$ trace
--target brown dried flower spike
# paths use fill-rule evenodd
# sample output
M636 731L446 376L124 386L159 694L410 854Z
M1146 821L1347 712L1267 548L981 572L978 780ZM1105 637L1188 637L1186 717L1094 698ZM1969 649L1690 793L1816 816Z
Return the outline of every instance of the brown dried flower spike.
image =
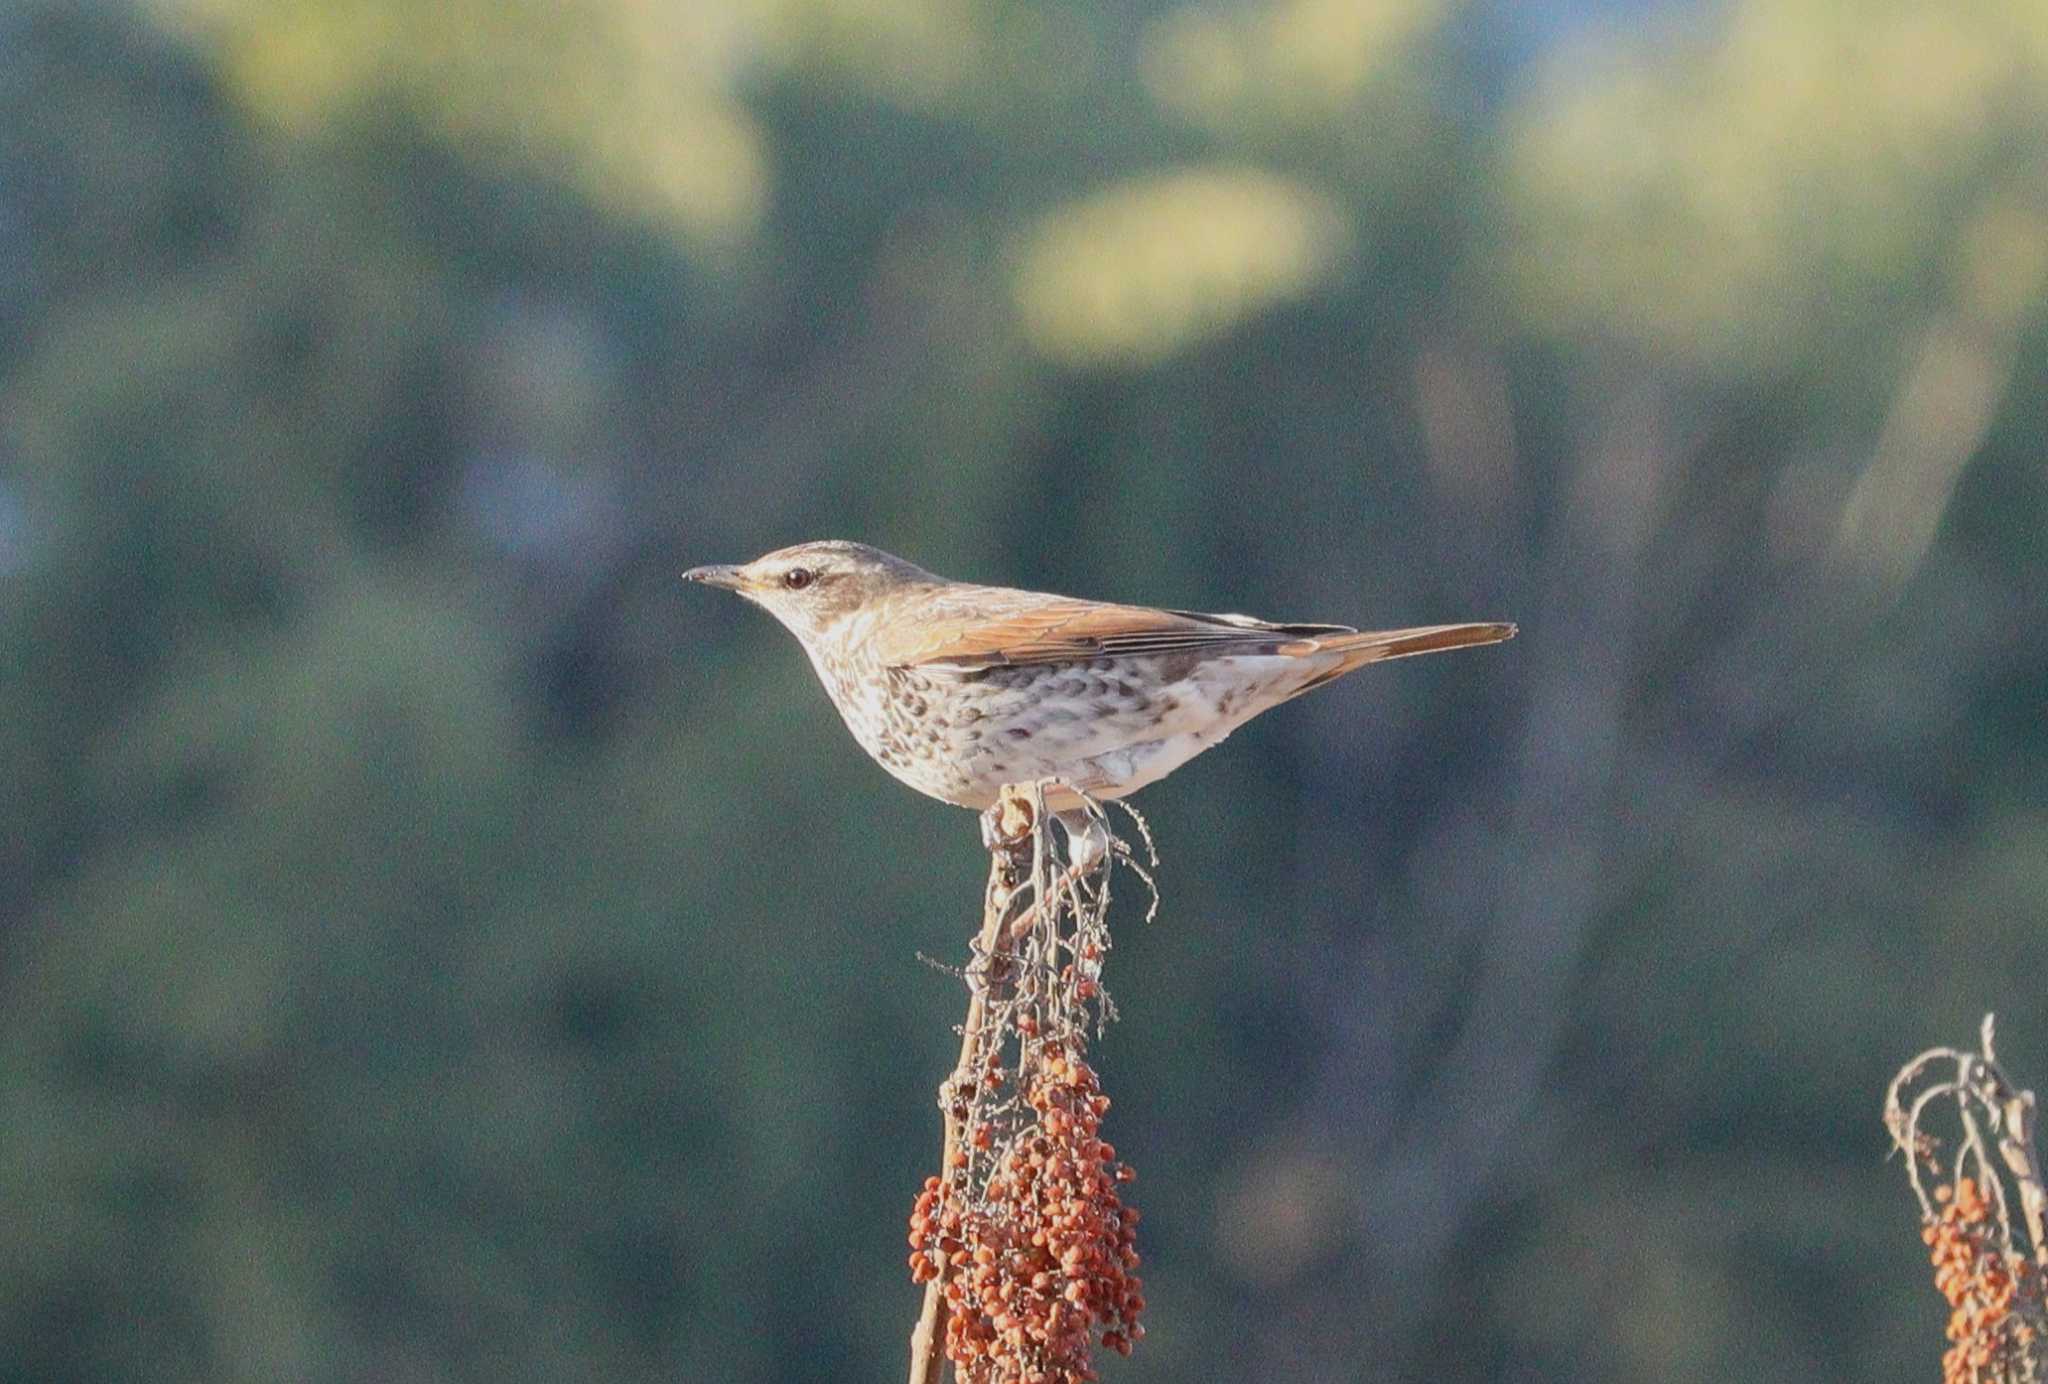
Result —
M938 1273L941 1260L948 1266L946 1350L964 1384L1073 1384L1098 1378L1089 1360L1094 1342L1126 1355L1145 1332L1139 1321L1144 1305L1134 1236L1139 1212L1122 1203L1117 1187L1135 1176L1099 1135L1099 1124L1110 1103L1084 1056L1038 1053L1027 1101L1035 1115L997 1160L978 1206L955 1185L931 1177L917 1199L910 1221L912 1280L923 1283Z
M936 1381L941 1350L960 1384L1077 1384L1098 1379L1091 1357L1097 1345L1127 1355L1143 1335L1136 1210L1123 1204L1119 1188L1136 1176L1100 1133L1110 1102L1088 1057L1088 1039L1113 1014L1099 978L1110 941L1107 925L1109 863L1140 869L1097 809L1093 819L1111 848L1098 859L1062 868L1047 839L1042 791L1032 789L1020 813L1013 798L991 828L992 872L977 960L967 971L971 999L959 1063L940 1093L948 1135L940 1174L927 1179L909 1216L910 1277L927 1288L926 1310L913 1339L913 1384Z
M1942 1358L1944 1384L2024 1384L2044 1378L2041 1350L2048 1321L2042 1300L2043 1265L2048 1263L2048 1241L2042 1237L2048 1200L2032 1138L2034 1097L2011 1083L1996 1060L1992 1019L1986 1016L1980 1053L1940 1047L1921 1054L1898 1073L1887 1096L1886 1122L1897 1148L1905 1155L1909 1180L1920 1203L1936 1288L1949 1303L1948 1348ZM1929 1116L1953 1101L1961 1142L1946 1181L1938 1158L1940 1141L1923 1127ZM2011 1210L2016 1199L2032 1254L2023 1253ZM1952 1063L1953 1077L1940 1075Z
M1923 1238L1930 1248L1935 1285L1952 1306L1946 1337L1953 1343L1943 1356L1944 1384L1971 1384L1984 1380L2032 1379L2030 1356L2037 1330L2027 1318L2039 1319L2040 1280L2033 1264L1999 1243L1992 1208L1975 1181L1966 1176L1935 1189L1934 1198L1943 1205L1939 1217L1924 1227Z

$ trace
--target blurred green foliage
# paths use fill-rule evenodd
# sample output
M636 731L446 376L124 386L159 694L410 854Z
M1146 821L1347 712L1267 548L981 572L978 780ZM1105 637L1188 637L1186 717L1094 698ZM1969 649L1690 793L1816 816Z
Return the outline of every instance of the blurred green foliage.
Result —
M2048 724L2048 98L2048 11L2031 2L1596 7L1292 0L1224 5L937 0L408 5L389 0L21 0L0 14L0 1154L0 1381L887 1379L914 1315L899 1236L927 1165L959 987L915 958L960 958L982 873L971 817L904 793L859 756L780 633L674 574L810 536L863 537L959 575L1177 605L1369 623L1518 618L1515 645L1378 672L1287 709L1145 795L1166 859L1161 921L1125 923L1110 974L1125 1017L1099 1054L1146 1219L1151 1338L1112 1379L1920 1380L1936 1367L1941 1314L1875 1117L1893 1066L1998 1009L2008 1066L2048 1083Z

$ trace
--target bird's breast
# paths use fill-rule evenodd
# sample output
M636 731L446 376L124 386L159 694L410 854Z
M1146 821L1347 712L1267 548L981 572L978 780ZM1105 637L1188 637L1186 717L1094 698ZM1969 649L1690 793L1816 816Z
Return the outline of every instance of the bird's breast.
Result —
M1053 778L1102 796L1117 796L1156 780L1223 738L1243 721L1292 694L1309 670L1300 659L1261 656L1199 660L1178 654L964 670L885 667L857 653L844 658L818 657L818 671L848 728L865 750L894 776L928 795L965 806L986 807L1005 784Z

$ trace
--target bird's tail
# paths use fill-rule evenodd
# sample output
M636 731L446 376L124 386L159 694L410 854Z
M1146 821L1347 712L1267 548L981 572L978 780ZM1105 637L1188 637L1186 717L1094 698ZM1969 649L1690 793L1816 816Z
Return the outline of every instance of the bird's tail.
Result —
M1483 622L1420 627L1385 631L1366 631L1296 640L1281 646L1279 653L1303 657L1324 654L1344 655L1342 662L1298 689L1304 692L1369 663L1452 649L1496 643L1512 638L1518 630L1513 623Z

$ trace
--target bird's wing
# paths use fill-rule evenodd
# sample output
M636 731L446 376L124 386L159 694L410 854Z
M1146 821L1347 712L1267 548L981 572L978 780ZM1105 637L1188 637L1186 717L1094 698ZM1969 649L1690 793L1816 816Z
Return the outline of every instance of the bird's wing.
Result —
M994 667L1069 662L1107 656L1196 652L1231 653L1280 652L1287 643L1355 633L1346 626L1273 624L1238 615L1218 615L1098 603L1059 597L981 603L977 609L900 625L880 635L878 654L886 666L937 668L967 671Z

